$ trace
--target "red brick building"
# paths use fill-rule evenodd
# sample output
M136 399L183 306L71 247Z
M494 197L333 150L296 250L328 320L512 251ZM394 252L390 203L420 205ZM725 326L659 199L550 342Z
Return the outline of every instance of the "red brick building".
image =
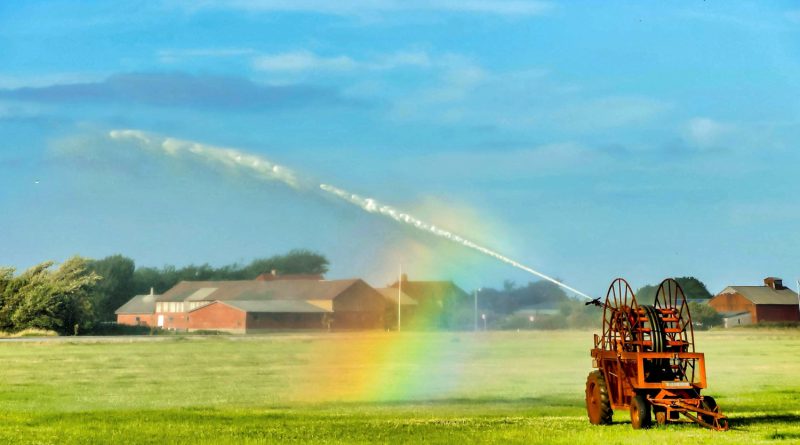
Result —
M800 322L800 308L797 294L783 285L780 278L769 277L764 279L764 286L729 286L710 300L708 304L718 312L724 315L726 319L726 327L753 323L774 322Z
M381 329L385 327L386 300L378 291L359 279L329 281L311 277L279 279L274 274L247 281L207 281L197 282L183 281L156 298L150 317L152 324L166 329L185 330L218 330L239 333L257 332L264 330L302 329L330 329L337 330L360 329ZM118 313L118 323L134 324L129 314ZM123 307L136 302L135 297Z
M160 296L154 295L152 292L148 295L138 295L134 297L114 312L117 316L117 323L122 324L136 326L155 326L156 320L154 315L156 304L156 299Z

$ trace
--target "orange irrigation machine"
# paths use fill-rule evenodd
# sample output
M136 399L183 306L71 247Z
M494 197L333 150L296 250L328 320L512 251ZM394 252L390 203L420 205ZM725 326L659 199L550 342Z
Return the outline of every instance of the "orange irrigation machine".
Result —
M586 384L586 403L589 420L593 424L611 424L614 409L629 409L633 429L646 428L652 425L651 412L655 415L656 422L661 425L678 420L681 415L703 426L717 430L728 430L728 422L711 396L701 396L701 390L707 387L704 354L695 352L692 321L687 302L681 287L672 279L665 280L659 285L652 305L639 304L630 286L624 279L618 278L610 285L604 304L599 299L589 302L603 307L603 333L594 337L594 347L591 351L593 368L598 368L589 374Z

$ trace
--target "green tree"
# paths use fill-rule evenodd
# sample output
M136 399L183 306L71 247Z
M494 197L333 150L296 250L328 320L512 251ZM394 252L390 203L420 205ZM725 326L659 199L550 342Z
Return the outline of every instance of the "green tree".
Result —
M54 263L50 261L34 266L18 276L12 278L6 283L3 295L3 306L0 310L4 330L18 330L33 328L51 330L64 334L73 333L76 325L85 330L90 329L95 320L90 293L99 276L88 270L88 260L78 257L73 257L60 265L57 269L53 270ZM7 272L3 278L9 278Z
M130 299L135 294L134 280L135 262L131 259L118 254L88 263L88 270L98 275L101 279L96 283L91 292L96 315L99 321L113 321L115 317L114 311Z
M724 321L722 315L706 303L690 302L689 304L689 308L692 318L693 323L697 328L706 329L722 325Z
M11 268L0 268L0 330L6 331L10 330L13 326L11 318L15 304L15 294L19 284L14 278L15 269Z
M328 271L329 261L323 255L304 249L295 249L284 255L277 255L264 259L257 259L253 261L247 266L242 269L248 278L254 278L262 273L269 273L272 269L282 274L323 274Z
M703 282L696 278L691 277L678 277L674 278L682 288L687 299L692 300L701 300L710 299L712 296ZM636 292L636 299L639 304L653 304L658 287L658 285L645 285Z
M133 280L133 291L128 299L135 293L147 293L152 286L157 293L162 293L181 281L222 280L251 280L263 273L268 273L274 269L281 274L323 274L328 271L329 261L325 256L305 249L296 249L282 255L256 259L246 265L232 264L216 268L208 264L186 266L179 269L174 266L168 265L160 269L150 267L138 268L134 271Z

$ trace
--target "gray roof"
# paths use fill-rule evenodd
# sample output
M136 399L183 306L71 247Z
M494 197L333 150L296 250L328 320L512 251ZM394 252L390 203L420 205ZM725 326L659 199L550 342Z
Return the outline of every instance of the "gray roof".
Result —
M724 318L732 318L747 314L749 315L751 313L747 311L742 311L744 312L724 312L720 313L723 317Z
M272 300L246 301L239 300L235 301L223 301L219 302L246 312L255 313L328 313L332 312L331 310L302 301L294 300Z
M225 301L296 300L332 300L361 280L356 279L344 280L321 281L317 280L286 280L264 281L247 280L243 281L182 281L159 297L158 301Z
M156 299L160 296L158 295L137 295L132 298L126 303L115 311L115 314L151 314L155 312Z
M375 290L377 290L384 298L393 303L397 305L398 299L398 290L395 288L379 288ZM408 296L405 292L400 292L400 305L418 305L417 301Z
M726 294L737 293L753 303L757 305L761 304L778 305L798 305L799 301L796 293L790 289L786 289L776 290L766 286L729 286L723 290L720 294Z

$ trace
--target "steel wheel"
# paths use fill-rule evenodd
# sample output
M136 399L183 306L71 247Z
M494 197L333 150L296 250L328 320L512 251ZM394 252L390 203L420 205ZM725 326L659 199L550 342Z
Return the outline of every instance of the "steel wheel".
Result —
M632 342L634 338L633 325L636 319L636 312L637 304L634 292L628 283L620 277L613 281L608 290L604 306L603 319L603 350L622 350L633 351L634 346Z

